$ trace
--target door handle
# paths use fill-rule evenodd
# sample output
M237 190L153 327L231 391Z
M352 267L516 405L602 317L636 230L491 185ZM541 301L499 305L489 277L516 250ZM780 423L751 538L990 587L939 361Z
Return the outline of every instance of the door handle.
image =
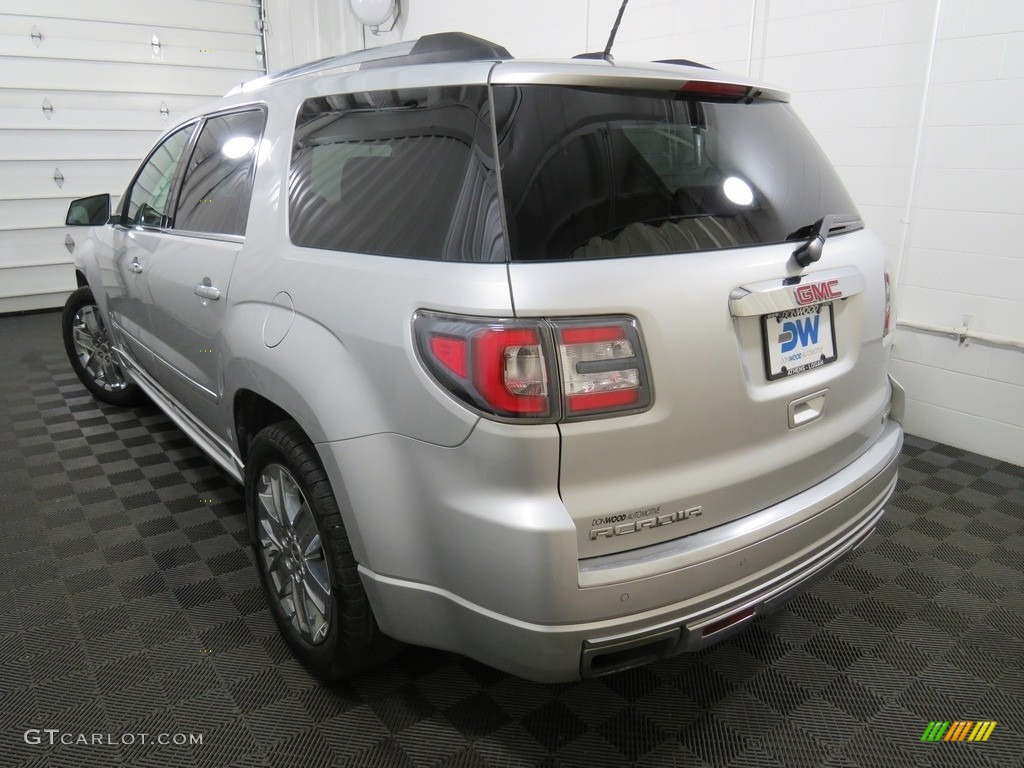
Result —
M135 274L140 274L143 272L143 268L139 261L137 257L132 260L128 266L129 271Z
M202 283L196 285L194 291L195 294L205 299L214 300L219 300L221 297L221 292L217 287L213 286L209 278L204 278Z

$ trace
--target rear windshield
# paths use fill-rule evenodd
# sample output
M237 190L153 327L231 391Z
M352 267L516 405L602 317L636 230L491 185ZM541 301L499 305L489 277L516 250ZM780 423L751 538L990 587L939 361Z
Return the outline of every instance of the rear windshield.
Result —
M289 180L289 225L292 242L305 247L433 260L484 262L585 259L703 251L781 242L806 237L811 225L827 214L856 214L855 207L827 159L788 106L780 102L724 103L700 96L546 85L495 85L473 85L363 92L313 98L304 102L297 119ZM500 162L501 196L494 154L495 134Z
M543 85L501 86L492 89L508 237L512 260L560 260L634 256L730 248L781 242L805 236L808 226L827 214L856 214L856 208L828 160L787 104L779 102L723 103L670 94Z

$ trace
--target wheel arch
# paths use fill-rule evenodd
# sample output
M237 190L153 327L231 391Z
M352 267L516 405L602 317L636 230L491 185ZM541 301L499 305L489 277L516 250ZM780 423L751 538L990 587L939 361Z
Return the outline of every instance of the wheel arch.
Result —
M272 349L265 344L258 329L263 327L262 312L240 311L226 323L225 338L231 339L231 355L226 359L223 372L225 384L224 418L229 419L239 457L248 472L248 454L253 440L259 431L281 421L291 421L297 424L318 454L331 484L357 562L364 562L366 552L357 517L346 489L344 467L329 466L330 454L322 449L329 441L358 436L362 430L380 429L379 406L374 391L363 390L360 397L354 397L353 389L366 378L354 370L354 363L338 340L320 326L298 318L287 339ZM347 382L347 398L339 393ZM300 376L294 372L309 371Z
M233 425L240 458L245 461L254 437L261 430L268 426L283 421L297 421L292 415L269 399L250 389L244 388L235 392L233 403Z
M223 415L236 421L240 415L259 420L277 409L299 424L313 444L357 437L389 430L388 413L372 378L342 341L321 324L296 312L284 337L271 347L264 330L274 308L260 302L244 302L232 307L225 320L222 337L228 345L223 361L224 392L232 406ZM239 438L238 445L244 459L243 441Z
M248 454L253 440L262 429L284 421L290 421L296 424L319 456L335 498L357 562L364 562L366 550L356 515L344 483L344 474L340 468L329 466L324 453L301 420L277 403L252 389L242 388L236 391L232 400L233 414L233 426L239 454L248 474Z

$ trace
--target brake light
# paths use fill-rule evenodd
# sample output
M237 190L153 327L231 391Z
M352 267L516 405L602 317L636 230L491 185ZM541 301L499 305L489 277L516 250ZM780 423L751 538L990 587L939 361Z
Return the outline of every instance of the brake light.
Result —
M708 81L689 81L680 88L679 92L683 94L715 98L738 99L747 97L751 90L749 86Z
M543 351L538 330L533 328L511 328L491 327L475 335L473 342L474 356L474 383L482 398L499 413L545 415L549 412L547 378Z
M503 320L460 317L420 311L413 320L419 356L438 383L454 396L477 409L497 417L549 421L568 420L644 410L651 405L651 392L636 320L629 318Z

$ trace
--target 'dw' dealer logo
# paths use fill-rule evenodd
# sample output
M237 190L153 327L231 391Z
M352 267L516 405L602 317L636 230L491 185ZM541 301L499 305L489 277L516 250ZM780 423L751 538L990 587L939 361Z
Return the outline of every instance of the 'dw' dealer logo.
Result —
M920 740L924 742L934 742L945 741L949 742L976 741L987 741L991 735L997 723L996 721L931 721L925 729Z
M782 353L792 352L798 345L802 347L818 343L820 314L807 317L789 320L784 323L779 338Z

